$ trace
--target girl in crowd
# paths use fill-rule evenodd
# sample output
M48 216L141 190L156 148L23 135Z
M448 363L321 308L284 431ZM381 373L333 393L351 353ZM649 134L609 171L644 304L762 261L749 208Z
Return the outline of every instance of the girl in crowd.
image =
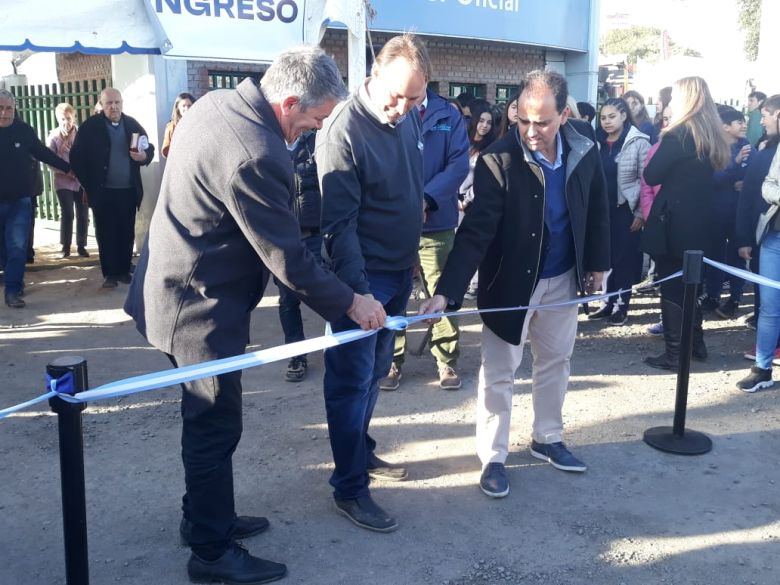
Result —
M750 261L751 270L773 280L780 280L780 214L776 212L780 207L780 158L777 153L780 140L780 93L766 99L761 109L761 123L765 130L767 138L767 146L755 154L745 176L737 213L737 243L741 257ZM780 290L759 284L756 296L757 331L756 350L752 357L755 361L748 375L737 383L737 387L746 392L752 392L773 385L772 366L780 356ZM758 237L758 246L754 246Z
M76 243L79 256L88 257L87 244L87 233L89 218L89 211L88 206L84 198L81 185L72 173L67 173L54 169L54 184L61 210L60 226L61 258L70 257L73 232L74 215L76 220ZM78 130L75 124L75 110L69 103L61 103L55 107L55 116L59 126L52 130L47 139L47 147L64 160L69 162L69 154Z
M642 263L642 253L640 249L640 234L644 223L640 205L640 180L645 159L650 148L649 137L638 130L632 123L631 113L623 98L610 98L601 108L599 119L603 134L599 142L601 158L608 190L610 217L611 261L611 272L608 278L606 293L629 288L641 279ZM607 300L601 308L587 317L591 320L607 319L609 325L622 325L626 323L631 296L630 290Z
M519 95L515 93L511 95L504 108L496 137L497 139L501 138L517 124L517 115L518 99Z
M184 92L179 94L175 101L172 109L171 120L166 126L164 133L164 138L161 153L163 157L167 158L170 148L172 137L176 126L184 115L196 100L192 94Z
M626 102L631 112L635 126L643 133L649 137L651 144L654 144L658 138L658 134L656 130L645 106L645 101L643 96L635 91L631 90L625 92L622 97Z
M671 102L672 118L670 125L663 131L659 148L644 170L644 178L649 186L662 185L653 203L642 239L642 247L655 259L658 278L663 278L681 269L684 250L703 250L706 256L712 257L715 240L713 236L714 218L711 202L715 188L714 172L726 167L730 158L730 150L724 136L721 121L706 83L701 77L686 77L674 83ZM645 363L659 369L676 370L679 362L684 288L682 279L677 278L661 283L661 306L664 329L665 350L661 355L645 358ZM699 360L707 359L707 351L704 343L700 308L695 306L693 357Z
M654 119L654 126L658 135L660 135L661 130L665 128L668 124L663 123L664 110L668 107L671 99L671 94L672 88L668 86L661 89L657 97L656 108L656 113Z
M471 117L468 128L468 133L470 144L469 173L459 189L461 219L463 214L474 199L473 182L475 166L480 153L494 141L495 135L492 113L489 104L484 105L475 101L471 107ZM472 301L476 296L478 280L477 274L475 274L464 297Z

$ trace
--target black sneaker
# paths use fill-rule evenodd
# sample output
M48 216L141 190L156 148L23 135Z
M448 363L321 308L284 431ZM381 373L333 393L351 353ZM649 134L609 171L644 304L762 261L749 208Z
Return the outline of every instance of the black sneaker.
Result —
M620 326L625 325L627 321L627 315L623 310L619 309L612 313L607 319L607 324L610 326Z
M366 495L355 499L343 499L335 498L335 503L338 511L359 527L377 532L386 533L395 531L398 527L397 521L388 514L379 506L374 502L370 495Z
M605 304L598 310L588 315L588 320L599 320L607 318L611 316L613 311L614 305Z
M704 295L699 298L699 302L701 311L705 313L707 312L711 312L719 308L720 304L718 300L712 297L706 296L708 295Z
M243 540L264 532L269 528L270 524L267 518L263 517L245 516L236 516L234 523L232 538L236 540ZM188 520L182 517L179 530L181 544L185 546L190 546L193 524Z
M393 481L404 481L408 476L408 472L403 466L390 463L381 459L372 452L368 457L367 469L369 477L380 480Z
M759 389L771 387L774 383L772 379L772 368L764 369L754 365L751 368L749 375L741 380L737 384L737 388L745 392L750 393L756 392Z
M287 366L287 370L285 376L286 381L291 382L299 382L303 380L307 373L308 365L306 356L297 356L290 359Z
M586 465L575 457L566 447L563 442L545 444L532 441L530 448L531 455L537 458L548 462L557 469L566 471L577 472L583 472L587 469Z
M726 302L721 303L719 307L715 309L715 313L722 319L732 319L736 316L738 308L738 303L732 299L728 299Z
M272 582L282 578L287 574L287 567L283 564L277 563L252 556L245 548L237 543L233 542L225 553L219 558L213 561L208 561L192 553L187 565L187 569L190 580L195 583L205 583L220 582L232 585L253 585Z
M484 469L480 478L479 486L481 491L490 498L502 498L507 496L510 490L509 483L504 463L494 462L488 464Z
M13 308L24 308L26 304L24 300L21 298L22 294L21 292L11 292L9 293L5 293L5 303L8 307Z

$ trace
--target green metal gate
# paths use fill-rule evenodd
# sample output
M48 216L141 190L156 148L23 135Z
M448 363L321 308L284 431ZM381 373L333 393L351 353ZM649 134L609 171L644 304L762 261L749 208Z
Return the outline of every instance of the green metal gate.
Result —
M58 126L55 116L55 108L59 103L67 102L72 105L76 113L76 123L80 124L90 116L102 90L110 84L108 79L93 80L39 85L11 86L10 91L15 95L17 111L21 118L35 129L38 136L45 145L49 132ZM37 218L59 220L60 212L53 181L53 172L45 165L41 165L43 170L44 190L38 201Z

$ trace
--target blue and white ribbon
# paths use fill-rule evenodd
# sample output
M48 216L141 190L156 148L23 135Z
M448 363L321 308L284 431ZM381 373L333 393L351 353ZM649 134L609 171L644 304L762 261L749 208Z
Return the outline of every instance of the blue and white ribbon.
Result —
M737 276L751 282L777 289L780 289L780 282L772 280L768 278L752 272L715 261L706 257L703 259L704 263L719 269L724 272Z
M297 356L322 350L365 338L375 334L377 330L354 329L240 355L142 375L110 383L73 395L72 380L69 393L66 378L52 379L48 382L49 392L32 400L0 411L0 419L55 396L72 403L79 403L120 397L183 383L284 360ZM540 310L599 301L627 292L633 289L624 289L614 292L579 298L557 303L486 309L475 309L408 317L391 316L386 319L384 328L392 330L404 330L411 324L434 318L467 316L476 314L528 310ZM656 284L681 276L683 272L679 271L655 283Z

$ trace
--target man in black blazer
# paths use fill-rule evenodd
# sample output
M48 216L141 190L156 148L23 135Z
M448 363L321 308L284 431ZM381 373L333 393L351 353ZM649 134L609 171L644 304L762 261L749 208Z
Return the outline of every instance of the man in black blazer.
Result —
M575 298L577 290L592 292L600 288L604 273L609 267L609 216L606 187L593 130L587 123L569 119L566 104L568 90L565 78L551 71L534 71L527 75L518 101L518 127L486 150L476 164L474 180L475 200L457 232L455 242L433 298L420 305L423 313L459 308L472 275L479 266L478 308L482 309L557 303ZM532 387L534 414L531 454L564 471L585 472L586 466L569 452L562 441L562 413L577 325L577 304L546 309L483 314L482 356L477 405L477 449L484 468L479 486L488 497L505 497L510 491L504 464L508 451L514 373L519 365L526 336L530 338L533 361Z
M260 85L246 79L234 90L212 91L196 102L176 128L177 148L171 151L149 233L124 307L146 339L179 366L243 354L248 344L251 312L260 300L270 273L328 321L348 317L364 329L379 328L386 316L379 302L355 293L331 273L326 272L302 244L298 223L291 210L294 176L288 149L306 129L318 128L346 93L336 63L318 48L305 47L284 52L266 72ZM233 496L232 456L242 432L240 371L183 384L182 415L182 451L186 486L181 533L193 550L187 568L192 580L238 583L263 583L283 577L286 566L256 558L235 542L267 529L266 518L236 515Z
M77 177L86 190L89 204L93 212L102 273L104 277L103 288L116 288L118 282L130 283L136 211L140 205L143 195L140 167L149 165L154 157L155 147L148 142L147 133L137 120L123 113L123 100L120 92L113 88L106 88L101 92L100 99L103 114L90 117L80 127L70 153L71 165Z

